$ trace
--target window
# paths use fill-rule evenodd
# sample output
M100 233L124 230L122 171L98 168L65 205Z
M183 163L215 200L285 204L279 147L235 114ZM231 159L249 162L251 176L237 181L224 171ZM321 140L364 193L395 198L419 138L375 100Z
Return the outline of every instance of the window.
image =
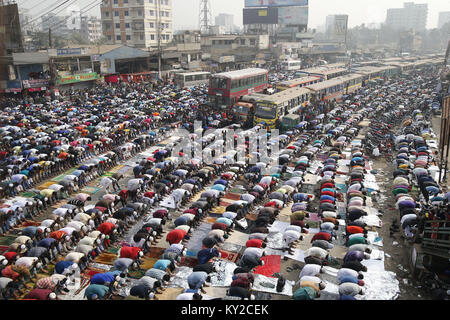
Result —
M105 25L105 29L108 30L112 29L111 28L111 24L110 23L106 23Z
M129 28L128 29L130 28L130 23L125 23L125 28Z
M150 22L150 28L154 28L154 23L152 22Z
M150 10L150 16L154 16L154 10Z
M112 36L110 35L107 36L108 41L111 41L112 40Z
M119 29L120 27L120 23L116 23L115 26L115 28Z
M118 4L118 0L114 0L113 4L114 2L114 4Z
M250 39L250 45L254 46L256 43L255 39Z
M140 36L140 40L144 40L144 35L141 34Z
M110 16L110 12L109 11L105 11L104 13L105 17L109 17Z
M128 0L123 0L123 2L124 4L128 4Z
M119 11L114 11L114 16L119 16Z
M129 11L124 11L124 16L129 16Z
M116 38L116 40L121 40L121 36L119 35L117 35Z
M166 40L170 40L170 35L168 33L166 36Z
M129 35L127 35L126 38L126 40L131 40L131 36Z
M155 40L155 35L153 34L150 36L151 40Z
M153 3L153 0L149 0L149 3Z
M142 16L142 11L140 10L138 10L138 16Z
M241 45L245 45L245 41L246 43L245 39L241 39L240 43Z

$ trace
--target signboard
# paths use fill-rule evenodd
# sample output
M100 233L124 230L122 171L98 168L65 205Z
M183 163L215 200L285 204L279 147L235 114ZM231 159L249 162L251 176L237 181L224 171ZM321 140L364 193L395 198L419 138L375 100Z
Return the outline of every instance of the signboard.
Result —
M281 7L279 8L278 9L278 24L289 25L307 25L308 23L308 7Z
M59 85L64 85L68 84L73 83L88 81L96 80L98 78L98 74L94 72L95 73L90 73L78 74L59 78L57 81L58 86Z
M67 48L65 49L57 49L57 56L74 55L81 55L82 53L82 48Z
M100 61L100 55L96 54L98 55L91 55L91 61L94 62Z
M271 7L290 6L307 6L308 4L308 0L245 0L245 7Z
M336 15L334 21L334 29L333 31L334 39L337 40L344 42L346 37L348 24L348 16L346 15Z
M22 90L21 82L18 80L8 80L10 81L6 81L6 85L7 89L16 89L20 91Z
M219 58L219 62L222 63L234 62L235 61L235 57L233 56L223 56Z
M278 12L277 8L260 8L256 9L252 8L244 8L243 15L243 25L252 24L278 24Z
M24 80L22 81L23 85L23 88L27 89L32 88L39 88L48 86L48 80L44 79L37 79L35 80Z

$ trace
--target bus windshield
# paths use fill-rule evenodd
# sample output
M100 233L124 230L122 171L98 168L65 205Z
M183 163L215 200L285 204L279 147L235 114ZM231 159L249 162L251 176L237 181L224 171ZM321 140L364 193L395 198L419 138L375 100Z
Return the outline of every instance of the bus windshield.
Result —
M246 116L249 112L249 108L241 105L236 105L234 106L233 107L233 111L240 114L246 114Z
M276 112L276 108L270 105L269 106L263 105L258 104L256 108L256 117L260 118L269 119L275 119L277 114Z
M215 78L213 77L211 81L211 86L212 88L221 89L227 89L227 79L219 78Z

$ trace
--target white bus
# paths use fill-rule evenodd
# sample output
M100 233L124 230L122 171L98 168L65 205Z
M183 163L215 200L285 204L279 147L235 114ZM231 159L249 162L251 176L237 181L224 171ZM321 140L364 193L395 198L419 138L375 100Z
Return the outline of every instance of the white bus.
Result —
M208 84L211 74L208 72L189 72L187 73L179 73L175 74L175 82L178 87L182 88L191 87L203 84Z
M289 71L300 70L301 68L301 61L295 60L291 60L293 61L288 61L282 62L282 70Z

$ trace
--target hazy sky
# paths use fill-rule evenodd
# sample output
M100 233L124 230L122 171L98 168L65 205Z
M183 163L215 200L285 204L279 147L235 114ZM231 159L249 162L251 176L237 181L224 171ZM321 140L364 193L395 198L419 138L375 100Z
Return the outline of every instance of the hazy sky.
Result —
M389 8L398 8L403 7L403 2L428 3L429 8L427 28L433 28L437 27L438 21L438 14L442 11L450 11L450 0L420 0L416 1L408 0L309 0L309 27L314 28L320 25L324 25L326 16L332 14L349 14L349 26L352 27L363 23L384 22L386 17L386 10ZM174 25L175 29L194 28L198 28L199 6L200 0L173 0L173 10ZM242 10L245 0L210 0L212 7L212 16L214 24L214 17L220 13L229 13L234 15L235 24L242 27ZM44 9L54 3L58 2L55 0L17 0L19 7L32 8L32 15L38 14ZM81 8L86 7L98 1L86 0L78 0L74 2ZM100 11L99 6L89 11L91 15L100 15Z

